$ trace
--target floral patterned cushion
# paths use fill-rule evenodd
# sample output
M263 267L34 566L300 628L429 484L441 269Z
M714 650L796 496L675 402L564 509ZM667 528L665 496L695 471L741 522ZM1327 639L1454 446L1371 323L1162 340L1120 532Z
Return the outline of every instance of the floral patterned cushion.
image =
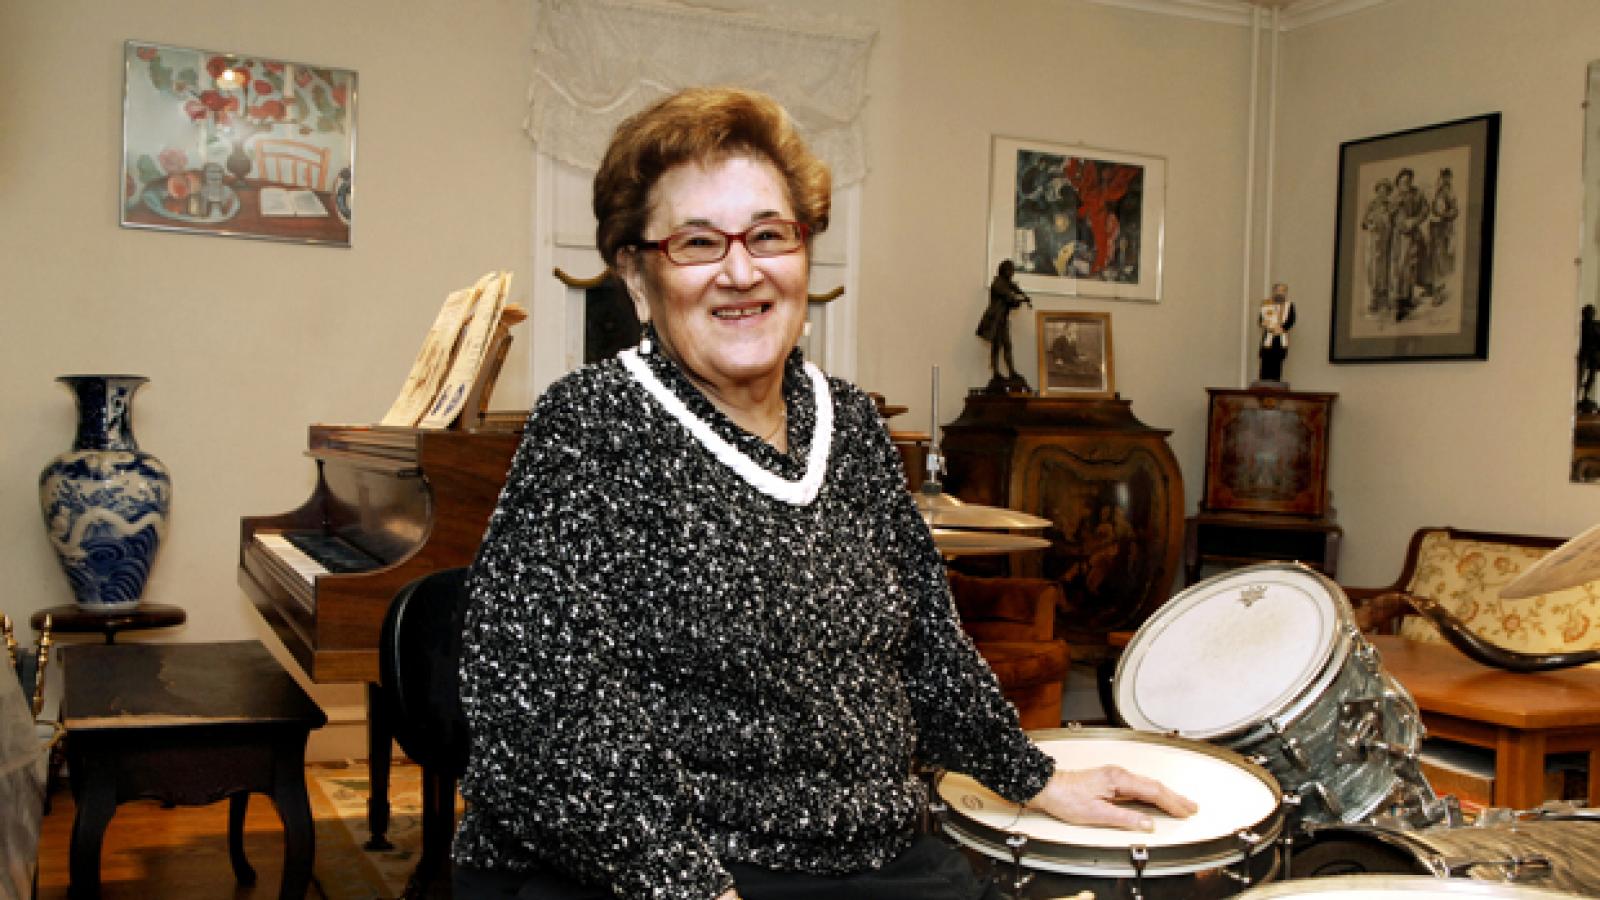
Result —
M1436 600L1462 620L1473 632L1496 644L1521 652L1546 653L1600 648L1600 582L1519 600L1501 600L1499 590L1550 550L1544 548L1462 539L1452 540L1446 532L1431 532L1423 538L1409 591ZM1412 640L1440 642L1444 638L1421 616L1411 615L1403 619L1399 634Z

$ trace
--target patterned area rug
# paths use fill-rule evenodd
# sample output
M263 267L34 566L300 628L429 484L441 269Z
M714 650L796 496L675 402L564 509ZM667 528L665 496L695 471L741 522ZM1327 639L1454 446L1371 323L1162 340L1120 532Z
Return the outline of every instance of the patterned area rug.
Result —
M391 815L387 836L394 849L385 851L367 851L361 848L369 836L365 814L371 786L365 761L349 761L342 763L314 763L307 766L308 790L316 823L317 842L315 872L324 900L389 900L400 897L421 852L421 768L411 764L395 764L392 769L389 795Z

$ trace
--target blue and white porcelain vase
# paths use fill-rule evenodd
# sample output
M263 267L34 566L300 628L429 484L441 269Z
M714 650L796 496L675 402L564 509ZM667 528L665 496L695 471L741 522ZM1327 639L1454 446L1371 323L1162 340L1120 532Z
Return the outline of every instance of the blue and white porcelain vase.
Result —
M132 394L149 379L133 375L68 375L56 379L75 390L79 421L72 449L55 457L41 472L39 484L41 506L48 535L72 587L79 608L92 612L113 612L137 607L165 529L170 505L171 487L167 469L156 457L137 448L132 426Z

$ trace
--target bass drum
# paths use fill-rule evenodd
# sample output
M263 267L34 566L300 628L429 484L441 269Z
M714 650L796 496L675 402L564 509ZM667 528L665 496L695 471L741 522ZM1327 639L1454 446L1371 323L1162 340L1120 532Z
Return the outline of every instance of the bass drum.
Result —
M1297 878L1364 873L1408 873L1455 881L1468 879L1567 892L1568 896L1600 897L1600 824L1582 817L1571 819L1535 819L1483 826L1441 827L1412 830L1373 825L1315 827L1309 842L1297 849L1292 860L1292 874Z
M1415 825L1436 822L1443 809L1414 762L1422 731L1417 707L1402 687L1383 671L1377 653L1360 635L1343 592L1336 583L1300 564L1272 563L1242 568L1208 579L1176 595L1139 629L1118 663L1113 685L1117 712L1135 729L1217 742L1263 764L1284 789L1300 796L1303 819L1312 822L1364 822L1387 812Z
M1441 880L1422 876L1357 874L1324 878L1296 879L1251 889L1239 895L1237 900L1460 900L1464 898L1502 898L1506 900L1557 900L1574 896L1567 893L1507 884L1495 884L1463 880Z
M1197 742L1121 729L1075 728L1029 732L1038 746L1055 759L1058 769L1078 770L1113 764L1158 780L1199 804L1199 813L1181 820L1152 809L1156 829L1151 833L1071 825L1003 799L964 774L946 773L936 784L941 829L1018 898L1067 898L1087 889L1103 900L1135 896L1192 900L1233 896L1242 889L1241 877L1257 883L1277 876L1279 839L1283 826L1282 797L1276 782L1266 770L1225 749Z

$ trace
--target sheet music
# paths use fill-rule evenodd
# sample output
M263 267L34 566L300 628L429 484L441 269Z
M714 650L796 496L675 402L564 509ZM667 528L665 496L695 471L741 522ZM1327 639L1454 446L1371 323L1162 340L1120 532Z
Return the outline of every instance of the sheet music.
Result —
M449 426L461 412L468 392L472 388L505 305L511 278L510 271L488 274L479 282L483 295L473 307L471 320L466 327L448 374L438 392L433 406L417 425L423 428L444 428Z
M454 291L447 298L427 335L399 396L380 423L388 426L414 426L434 403L440 386L450 370L451 362L463 328L488 281L495 273L483 276L473 288Z

